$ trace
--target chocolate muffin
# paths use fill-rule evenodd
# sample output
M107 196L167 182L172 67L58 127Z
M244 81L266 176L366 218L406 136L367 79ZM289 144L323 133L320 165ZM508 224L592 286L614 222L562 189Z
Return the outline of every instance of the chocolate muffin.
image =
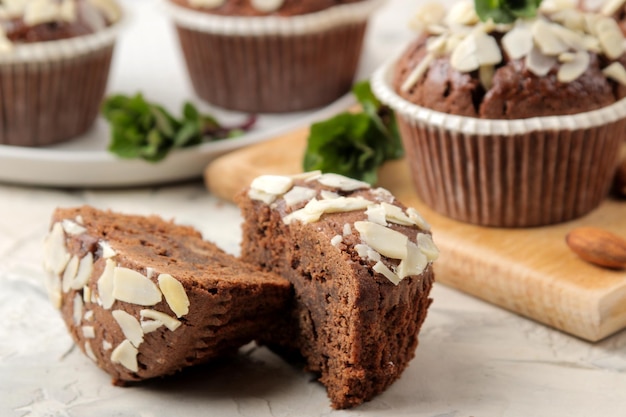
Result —
M49 286L51 298L60 311L73 338L80 349L119 384L167 375L189 366L201 363L220 356L234 354L240 346L253 340L260 331L279 319L290 298L291 291L289 282L275 275L263 272L225 253L212 243L203 240L199 232L188 226L175 225L156 216L139 216L120 214L85 206L76 208L58 209L53 213L50 233L45 242L45 267L50 274Z
M20 0L0 5L0 84L2 91L0 95L0 116L3 121L0 131L0 144L23 146L45 146L75 138L89 129L97 116L106 85L116 37L122 13L118 5L112 0L46 0L34 1Z
M447 15L440 5L430 5L417 16L422 32L397 61L388 64L375 75L372 88L382 101L391 105L399 113L399 124L417 192L426 203L438 211L458 220L489 226L524 227L557 223L581 216L598 206L609 190L626 121L626 76L623 37L613 18L553 5L535 18L519 19L510 25L479 21L471 3L461 1Z
M253 181L250 188L236 197L244 218L242 249L242 259L285 277L294 285L294 296L289 313L260 340L288 357L298 353L305 359L306 370L320 374L319 381L325 386L333 408L340 409L356 406L382 392L399 377L414 355L418 341L417 336L431 302L429 295L434 277L431 263L438 255L427 224L414 209L404 207L384 188L371 188L365 183L334 174L309 173L299 176L262 176Z
M382 4L384 0L277 0L273 1L243 0L206 1L202 0L168 0L168 8L175 23L188 71L196 94L210 103L229 109L257 113L301 111L323 106L342 96L350 90L358 65L369 16Z

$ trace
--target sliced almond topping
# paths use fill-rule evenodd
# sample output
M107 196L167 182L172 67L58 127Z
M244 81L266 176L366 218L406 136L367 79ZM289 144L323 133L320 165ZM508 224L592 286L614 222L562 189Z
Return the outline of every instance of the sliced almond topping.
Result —
M417 233L417 244L419 248L426 257L430 263L434 261L439 257L439 251L437 247L433 241L431 235L422 233Z
M267 194L276 195L281 195L285 193L291 189L293 185L293 180L291 177L275 175L262 175L255 178L252 182L250 187L255 190L260 191Z
M423 218L417 210L412 207L409 207L406 211L407 215L412 222L417 226L423 230L428 231L430 231L431 227L429 223Z
M361 259L377 262L381 260L381 255L369 246L365 244L358 244L354 246L354 248Z
M423 58L407 77L401 86L401 91L406 92L410 90L414 87L425 74L436 57L434 53L427 53Z
M595 29L602 49L607 57L611 59L617 59L624 53L624 40L620 29L616 22L613 18L604 17L596 21Z
M390 281L395 285L398 285L400 281L400 278L383 263L379 260L372 268L374 271L383 275Z
M555 56L568 50L568 46L555 32L551 24L542 19L537 19L531 29L535 44L544 55Z
M584 49L584 39L582 34L555 23L551 23L550 26L554 34L570 48L577 50Z
M88 341L84 343L84 348L86 356L90 358L92 361L97 362L97 359L94 353L91 345L89 341Z
M78 290L84 287L87 283L93 271L93 256L91 252L89 252L80 260L77 272L71 284L72 289Z
M278 10L283 4L284 0L250 0L253 7L262 12L272 12Z
M542 53L534 46L531 51L526 57L525 64L529 71L540 77L546 75L557 62L556 57L552 56L547 56Z
M107 351L111 349L112 349L112 344L106 340L103 340L102 345L103 350Z
M332 238L331 239L331 244L336 247L343 242L343 236L341 235L336 235Z
M94 316L94 314L93 310L87 310L83 316L84 320L89 321L93 320Z
M129 370L133 372L138 372L138 364L137 359L138 349L128 340L124 340L112 351L111 356L111 362L120 364Z
M446 8L441 4L432 2L428 2L421 5L414 16L409 23L409 25L413 30L421 31L431 25L439 24L444 18L446 14Z
M348 236L352 234L352 230L350 225L349 223L345 223L343 227L343 236Z
M158 278L158 285L166 300L171 310L179 317L186 315L189 311L190 302L183 286L179 281L169 274L160 274Z
M451 66L458 71L463 72L470 72L478 69L480 65L477 55L475 36L477 35L474 32L458 43L450 57Z
M52 304L55 308L60 309L62 305L62 301L63 295L62 290L62 286L61 282L58 277L50 273L46 275L45 282L49 298Z
M584 35L583 36L583 44L584 48L582 49L592 52L597 53L601 53L601 48L599 40L595 36L586 34Z
M362 241L385 257L396 259L405 259L407 255L406 247L408 239L406 235L378 224L366 221L358 221L354 223L355 228L360 234Z
M113 294L114 282L114 272L116 267L116 263L111 259L107 259L105 265L103 272L97 282L98 295L104 309L110 309L115 302L115 298Z
M155 331L162 326L163 326L163 323L159 321L153 320L142 320L141 322L141 326L144 334L150 333Z
M408 254L407 259L401 261L396 272L400 279L409 276L416 275L420 275L424 270L428 264L428 260L425 254L421 251L417 245L412 242L408 242L407 250Z
M585 31L585 21L584 14L580 11L573 8L569 8L567 9L561 10L550 14L550 19L555 22L558 22L569 29L581 32Z
M499 64L502 60L502 53L500 52L500 48L494 37L482 32L478 32L474 38L474 42L476 42L476 58L478 59L478 63L482 66Z
M64 293L68 293L72 286L72 283L78 271L79 261L78 257L75 254L70 260L67 265L63 273L62 282L62 288Z
M134 270L123 267L117 267L114 269L113 282L113 295L115 299L138 305L147 306L155 305L161 301L162 295L155 283L142 274Z
M606 0L603 4L599 11L603 15L609 17L613 17L619 9L624 6L625 0Z
M106 259L114 257L116 254L115 250L111 247L109 243L105 241L99 241L98 243L102 251L102 258Z
M64 219L63 221L62 219L62 227L66 234L70 235L74 235L74 236L82 234L86 232L86 228L73 221L68 219Z
M448 38L448 34L443 34L438 36L429 37L426 42L426 50L436 55L440 55L445 53L446 49L446 45Z
M92 298L92 291L90 286L89 285L85 285L83 288L83 301L86 303L91 302Z
M529 54L533 46L533 37L532 32L526 25L517 25L509 32L504 35L502 39L502 46L508 56L513 60L522 58Z
M380 203L375 205L370 205L365 212L368 218L368 221L384 226L387 226L386 213L384 207Z
M358 210L365 210L372 202L359 196L360 197L340 197L335 199L321 200L313 199L304 207L291 213L283 218L283 222L286 224L290 224L293 220L298 220L304 223L312 223L318 221L324 213L348 212Z
M410 217L399 207L388 203L384 202L380 204L385 214L386 220L393 223L407 226L411 226L415 224Z
M468 1L461 1L454 4L450 9L446 17L445 18L445 22L449 25L467 25L465 26L473 25L479 22L479 19L475 11L473 3Z
M330 187L339 189L343 191L354 191L360 189L366 189L371 188L369 184L365 182L357 180L337 174L333 173L328 173L321 176L316 180L321 184Z
M96 334L95 335L95 330L94 326L82 326L82 333L84 338L91 339L95 338Z
M479 69L479 77L481 84L485 90L489 90L493 84L493 79L495 72L495 66L491 65L482 65Z
M44 268L50 272L57 275L61 274L64 270L71 257L67 250L65 243L65 234L61 223L58 222L53 225L51 230L44 242Z
M183 324L180 321L164 313L154 310L146 309L140 310L140 317L143 319L149 319L157 321L163 324L167 328L171 331L174 331Z
M303 202L312 200L316 195L316 191L310 188L298 186L294 186L292 189L283 195L287 208Z
M559 69L557 75L557 79L559 82L566 83L573 81L582 75L587 69L589 65L590 60L589 53L585 51L580 51L575 53L573 59L569 61L562 64Z
M338 193L327 190L321 190L320 193L320 197L325 200L332 200L341 197Z
M603 72L606 77L611 79L625 86L626 86L626 70L622 64L618 62L614 62L610 64L610 65L603 69Z
M576 55L575 53L570 52L566 52L561 54L558 56L558 61L562 63L569 62L573 61L575 59Z
M143 341L143 331L141 326L138 320L134 317L125 311L121 310L112 310L112 315L120 327L124 335L130 342L134 347L138 347Z
M73 300L73 321L76 326L80 325L81 321L82 321L83 311L83 302L82 298L80 294L76 293Z

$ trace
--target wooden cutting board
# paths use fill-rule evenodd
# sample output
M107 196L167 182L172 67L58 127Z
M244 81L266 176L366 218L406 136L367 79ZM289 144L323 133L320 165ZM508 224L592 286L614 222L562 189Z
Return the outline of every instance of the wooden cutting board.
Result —
M432 225L433 237L441 252L440 258L434 263L437 281L522 315L589 341L598 341L626 327L626 271L613 271L593 266L582 261L566 247L564 238L568 231L578 226L589 225L605 228L626 237L626 201L607 200L598 209L581 219L553 226L523 229L488 228L461 223L437 214L424 205L414 192L405 160L389 162L381 168L379 185L388 189L402 202L417 209ZM205 170L205 179L208 189L217 196L232 201L233 195L249 184L252 179L261 174L294 174L302 171L301 165L308 129L303 129L270 141L239 150L216 159Z

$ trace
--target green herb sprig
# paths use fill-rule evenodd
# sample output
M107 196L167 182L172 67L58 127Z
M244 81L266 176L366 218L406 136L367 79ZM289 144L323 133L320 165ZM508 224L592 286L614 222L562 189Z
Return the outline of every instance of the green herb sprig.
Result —
M369 82L365 81L356 84L352 91L361 105L363 111L355 113L347 112L341 113L327 120L313 124L311 127L303 163L304 171L319 170L323 172L332 172L375 184L378 178L377 173L379 167L387 160L400 158L404 154L394 114L391 109L383 105L372 93Z
M477 14L482 21L486 21L490 19L495 23L512 23L518 18L528 18L536 16L540 4L542 0L475 0L475 9Z
M195 106L188 102L183 105L181 118L175 117L160 105L148 101L140 94L129 96L119 94L108 97L104 102L102 108L102 115L110 122L111 132L111 140L108 147L109 151L124 159L140 158L152 162L157 162L166 157L169 152L175 149L194 146L207 142L239 136L253 127L256 118L251 116L239 126L229 127L222 126L212 115L201 114Z

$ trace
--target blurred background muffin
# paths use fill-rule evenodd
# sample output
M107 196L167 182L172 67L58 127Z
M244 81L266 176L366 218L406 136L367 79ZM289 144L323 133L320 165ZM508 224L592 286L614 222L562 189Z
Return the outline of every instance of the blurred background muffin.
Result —
M385 0L166 0L171 15L174 20L192 84L198 96L210 103L227 109L257 113L301 111L323 106L330 103L350 90L359 62L368 18Z
M96 118L105 90L119 21L122 15L121 8L112 0L7 0L0 5L0 144L22 146L44 146L72 139L88 130Z
M482 225L512 227L537 226L565 221L581 216L598 206L608 193L615 168L626 123L624 49L622 33L612 18L553 3L536 17L495 25L492 20L480 21L471 3L459 2L448 13L439 5L424 6L416 20L424 31L398 60L378 72L374 81L374 91L399 113L399 125L417 192L428 205L451 218Z

